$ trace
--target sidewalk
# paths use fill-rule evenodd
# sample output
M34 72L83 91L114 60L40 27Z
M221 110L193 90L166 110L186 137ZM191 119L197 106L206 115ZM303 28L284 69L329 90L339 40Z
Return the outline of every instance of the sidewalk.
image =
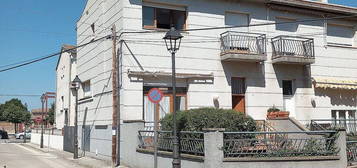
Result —
M111 168L111 163L107 161L100 160L89 157L84 157L74 160L73 158L73 154L68 152L58 150L54 149L50 149L46 147L41 149L38 145L30 143L25 143L27 144L20 144L23 146L29 148L31 148L44 153L50 153L60 158L79 165L83 167L92 168ZM124 168L126 167L121 167Z

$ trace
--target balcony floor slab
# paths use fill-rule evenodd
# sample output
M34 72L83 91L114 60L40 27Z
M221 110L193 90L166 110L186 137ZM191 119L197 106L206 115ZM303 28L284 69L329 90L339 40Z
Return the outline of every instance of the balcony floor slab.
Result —
M300 56L277 56L272 58L272 63L275 64L296 64L305 65L314 64L315 62L315 58L308 58Z

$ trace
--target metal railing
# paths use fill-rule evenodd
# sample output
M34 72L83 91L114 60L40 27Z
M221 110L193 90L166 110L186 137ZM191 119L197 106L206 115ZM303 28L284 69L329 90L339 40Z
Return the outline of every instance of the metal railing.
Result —
M357 161L357 141L348 141L346 142L347 158L349 163L356 163Z
M293 56L299 57L310 58L314 58L315 53L314 52L314 40L311 38L298 37L290 36L278 36L272 39L273 56L272 57L274 58L288 56L295 57Z
M336 140L338 136L337 132L332 131L328 131L320 132L313 131L309 132L224 132L224 142L223 149L225 158L233 157L237 158L250 157L282 157L305 156L332 156L337 155L338 149L336 146Z
M181 153L202 156L204 155L204 136L203 132L197 132L181 131L179 136L180 142L180 149ZM172 152L173 150L173 135L172 131L158 131L158 138L157 146L159 151L167 151ZM145 149L149 149L153 150L154 148L154 131L140 130L142 131L138 131L138 136L140 144L139 143L139 148Z
M242 32L232 31L228 31L221 34L221 52L224 53L230 51L232 51L236 53L245 54L265 55L266 53L266 35L264 34L252 33Z
M312 131L331 130L339 129L341 128L346 129L346 133L351 134L357 134L357 120L353 119L315 119L310 121L309 128Z

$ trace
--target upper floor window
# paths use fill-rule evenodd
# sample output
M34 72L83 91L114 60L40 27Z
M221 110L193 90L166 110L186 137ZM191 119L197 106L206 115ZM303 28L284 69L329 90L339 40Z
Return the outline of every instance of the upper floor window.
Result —
M241 31L248 31L248 26L250 21L249 18L249 14L244 13L232 12L226 12L225 15L225 25L228 26L243 26L241 27L234 28L234 30Z
M352 46L355 33L355 31L352 26L345 25L329 24L327 26L327 43L330 44L348 46Z
M298 23L294 22L297 20L293 18L281 17L276 17L276 23L283 23L285 24L276 24L276 30L286 31L291 32L296 32L298 28ZM293 22L291 23L286 23L287 22Z
M170 9L159 8L155 7L143 6L143 13L142 11L143 19L143 27L146 28L157 28L168 29L173 25L176 29L181 30L186 28L186 11L185 11Z
M83 94L83 97L91 97L92 96L91 89L91 85L90 80L88 80L82 83Z

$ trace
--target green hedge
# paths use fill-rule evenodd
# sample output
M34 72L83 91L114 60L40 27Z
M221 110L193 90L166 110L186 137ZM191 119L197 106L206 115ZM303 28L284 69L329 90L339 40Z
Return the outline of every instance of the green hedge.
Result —
M250 117L236 111L227 109L205 108L200 108L198 109L194 109L182 111L177 112L178 130L185 131L202 131L203 128L225 128L226 131L256 131L257 127L255 121ZM167 114L160 122L163 130L173 130L173 114Z

